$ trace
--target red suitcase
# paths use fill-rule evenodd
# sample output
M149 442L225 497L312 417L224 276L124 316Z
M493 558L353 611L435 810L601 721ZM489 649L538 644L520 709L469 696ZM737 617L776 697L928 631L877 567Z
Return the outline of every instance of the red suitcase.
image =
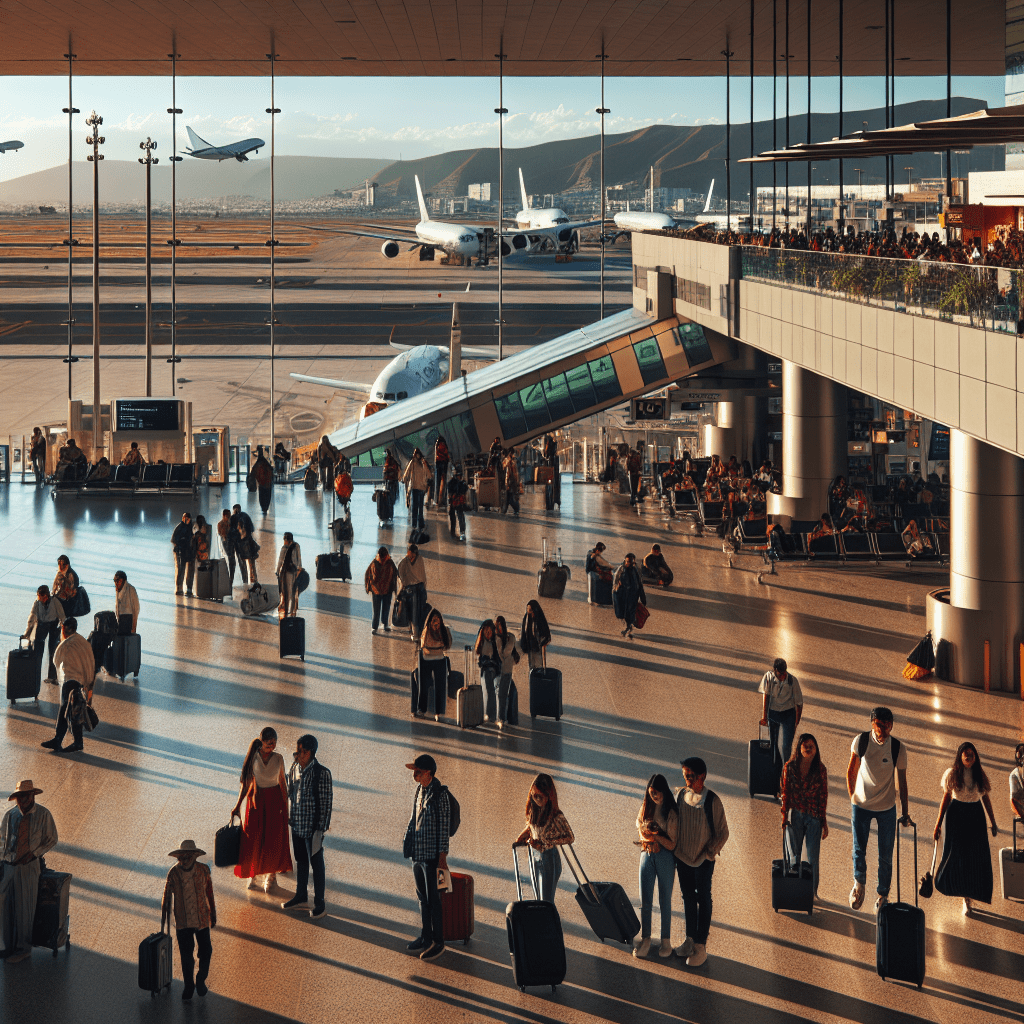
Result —
M446 943L461 940L467 945L475 927L474 904L474 881L471 875L451 871L452 885L451 892L443 893L441 898L443 919L443 932Z

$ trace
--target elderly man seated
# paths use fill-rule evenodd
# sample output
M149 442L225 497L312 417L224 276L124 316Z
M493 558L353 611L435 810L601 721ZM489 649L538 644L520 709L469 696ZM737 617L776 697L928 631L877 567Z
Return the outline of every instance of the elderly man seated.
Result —
M658 544L654 544L651 550L643 560L641 568L641 575L644 581L667 587L672 583L674 576L665 559Z

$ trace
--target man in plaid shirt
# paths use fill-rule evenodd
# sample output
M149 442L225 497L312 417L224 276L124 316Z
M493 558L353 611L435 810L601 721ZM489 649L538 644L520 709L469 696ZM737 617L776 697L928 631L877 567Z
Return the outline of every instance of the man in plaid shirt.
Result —
M309 917L316 919L325 916L325 869L323 851L323 834L329 830L332 810L333 784L332 773L316 760L318 741L313 735L305 734L297 740L293 763L289 772L288 783L290 807L289 823L291 828L296 871L296 895L282 904L282 909L309 908L308 893L308 877L311 865L313 873L314 901Z
M412 770L417 789L413 802L412 815L408 825L403 846L404 856L412 859L415 884L421 911L422 926L421 935L407 946L408 950L418 952L421 960L434 960L445 951L440 893L438 886L438 869L447 869L447 857L451 820L451 807L448 791L436 778L436 763L432 755L420 754L407 768Z

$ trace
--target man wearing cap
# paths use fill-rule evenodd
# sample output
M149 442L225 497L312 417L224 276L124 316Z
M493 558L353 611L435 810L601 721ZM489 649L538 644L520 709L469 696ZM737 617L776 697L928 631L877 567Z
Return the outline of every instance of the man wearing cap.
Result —
M128 582L126 573L119 569L114 574L113 581L116 593L114 611L120 628L121 616L126 615L131 615L131 633L136 634L140 607L136 588Z
M902 814L898 823L906 827L914 824L910 817L907 778L907 753L905 745L891 735L894 721L892 711L885 707L877 707L871 710L871 729L856 736L852 743L847 782L851 803L854 884L849 897L851 909L858 910L863 903L867 876L866 855L872 820L877 821L878 843L878 856L876 912L888 901L892 875L892 861L897 825L896 805L897 781Z
M177 859L177 863L168 871L162 903L162 922L170 913L173 905L174 920L184 983L182 1000L190 1000L195 992L204 997L208 990L206 983L212 956L211 928L216 927L216 913L211 872L207 864L198 863L198 857L206 855L206 851L198 848L193 840L187 839L168 855ZM194 974L195 967L194 950L198 945L199 965L198 972Z
M69 617L64 620L61 629L63 639L54 652L54 660L58 681L62 684L61 697L62 702L56 718L54 737L40 744L44 748L60 750L69 725L72 729L73 743L65 749L70 752L83 750L83 727L81 721L72 712L72 704L80 700L91 701L95 674L95 657L90 643L78 633L77 619Z
M35 796L44 792L35 787L32 780L21 780L9 799L17 804L7 811L0 823L0 902L3 914L0 924L0 935L6 948L3 954L10 964L31 957L33 921L35 916L41 867L40 859L57 844L58 836L54 820L50 812L35 801Z
M445 952L440 892L438 888L438 868L447 870L447 857L451 819L451 804L448 791L436 778L436 761L428 754L421 754L405 766L412 771L417 787L403 845L403 856L411 859L422 924L420 936L407 945L407 949L418 953L421 960L434 960Z
M330 826L333 803L333 781L331 772L316 760L318 742L315 736L306 734L298 738L293 762L288 775L288 790L290 802L289 824L291 828L296 874L296 895L281 904L283 909L309 909L308 892L308 877L311 866L313 871L314 902L308 916L316 920L326 915L325 892L325 867L323 849L323 838Z
M468 486L464 479L462 465L457 463L454 472L454 476L447 486L448 510L450 526L450 532L453 538L465 540L466 521L465 517L466 495L468 491ZM456 521L458 521L458 534L456 530Z

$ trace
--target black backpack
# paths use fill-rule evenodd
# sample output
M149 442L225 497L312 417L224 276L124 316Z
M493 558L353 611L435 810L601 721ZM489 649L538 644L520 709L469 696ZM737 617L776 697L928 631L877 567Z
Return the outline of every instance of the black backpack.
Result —
M454 836L460 827L461 821L461 809L459 803L446 785L441 788L448 795L450 807L449 837Z
M868 744L870 740L870 731L859 733L857 747L857 755L862 760L868 748ZM901 748L901 743L897 738L890 736L891 749L893 760L893 767L895 771Z
M595 567L593 554L593 550L587 552L585 564L585 573L589 574L595 570Z

